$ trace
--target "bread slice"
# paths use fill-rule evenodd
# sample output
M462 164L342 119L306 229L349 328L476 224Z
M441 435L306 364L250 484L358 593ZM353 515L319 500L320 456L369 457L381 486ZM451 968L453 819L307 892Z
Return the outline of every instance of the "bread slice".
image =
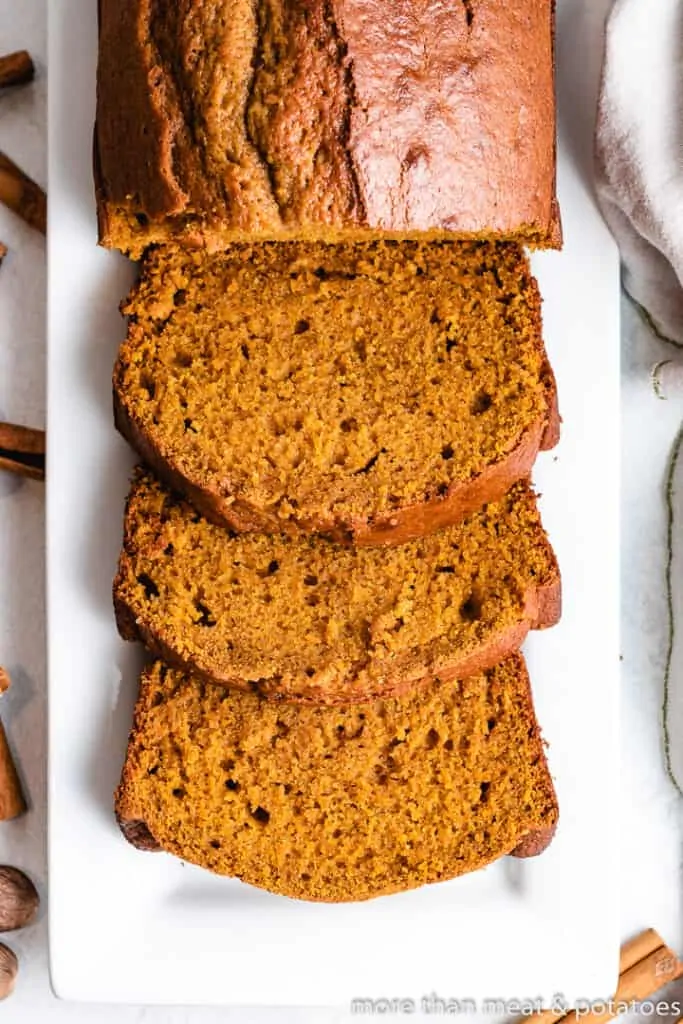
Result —
M407 697L341 709L274 705L253 694L225 690L156 663L143 674L126 760L116 798L116 813L126 838L145 849L163 849L190 862L277 893L306 900L356 901L448 879L480 868L507 853L530 857L546 848L555 830L559 812L532 703L524 660L518 654L483 674L451 683L432 682Z
M119 628L126 639L142 639L156 656L228 687L252 689L274 699L334 704L358 702L401 692L435 675L445 680L473 674L491 666L521 645L529 629L555 624L560 613L560 577L555 558L542 526L533 493L527 483L518 484L500 503L492 504L457 526L400 547L351 549L315 537L232 535L203 519L188 503L171 495L151 474L141 470L133 484L126 513L124 544L113 592Z
M525 256L517 246L390 243L342 247L294 243L287 245L241 246L207 259L196 253L153 252L126 307L131 324L114 373L115 422L145 460L208 517L238 531L276 532L299 529L358 544L400 543L458 521L488 501L500 499L515 481L529 474L539 449L556 443L558 430L555 386L541 338L540 296Z
M352 0L178 0L159 4L142 0L100 0L100 35L95 160L101 242L138 256L148 245L169 242L220 247L236 241L320 237L333 241L384 234L404 235L503 237L534 245L560 245L560 231L555 189L555 120L552 0L457 0L405 0L383 3Z

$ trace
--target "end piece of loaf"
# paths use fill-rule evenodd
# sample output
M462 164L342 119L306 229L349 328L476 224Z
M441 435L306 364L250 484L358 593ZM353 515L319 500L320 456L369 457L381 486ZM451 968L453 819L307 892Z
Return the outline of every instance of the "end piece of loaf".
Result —
M461 520L466 514L502 497L514 482L529 474L539 450L557 442L559 421L554 380L542 341L539 292L524 254L517 245L386 243L341 247L296 243L237 247L208 258L199 253L158 250L151 254L125 310L130 318L128 338L122 346L114 376L115 422L148 464L211 519L236 530L321 532L339 541L363 545L401 543Z
M255 690L273 699L331 704L352 703L403 692L429 678L454 679L489 668L521 645L530 629L553 625L560 615L560 576L555 557L542 526L534 495L527 483L517 485L502 501L491 505L456 526L397 548L344 548L320 538L230 534L202 518L186 501L176 498L150 474L140 470L131 488L126 515L124 545L113 590L119 628L127 639L142 639L153 652L167 661L230 687Z
M554 5L552 0L452 0L403 0L399 3L374 0L178 0L161 4L142 0L100 0L100 33L95 161L101 242L138 256L149 244L173 241L216 248L241 240L313 237L334 241L372 237L380 234L502 238L540 246L560 245L559 217L555 193Z
M305 900L356 901L449 879L482 867L508 853L527 856L542 852L553 837L559 810L534 713L527 671L520 655L481 675L448 684L434 682L407 697L342 709L277 706L251 694L227 691L156 663L143 674L127 756L116 798L116 813L126 838L145 849L162 849L195 864L280 894Z

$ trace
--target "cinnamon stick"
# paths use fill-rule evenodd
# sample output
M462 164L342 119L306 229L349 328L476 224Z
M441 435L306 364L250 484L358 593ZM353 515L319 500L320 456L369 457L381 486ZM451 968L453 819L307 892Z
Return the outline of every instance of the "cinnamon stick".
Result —
M0 720L0 821L6 821L17 817L26 810L26 804L17 771L11 753L4 728Z
M665 945L660 935L653 929L647 929L624 944L621 949L619 968L620 976L634 966L640 961Z
M47 199L45 191L29 177L8 157L0 151L0 202L10 208L28 224L45 235L47 227Z
M0 88L28 83L33 80L35 72L34 64L28 52L23 50L0 57Z
M622 945L619 964L620 974L617 992L611 1000L596 1001L594 1012L583 1009L566 1012L547 1010L525 1017L527 1024L554 1024L560 1020L563 1024L576 1024L581 1021L590 1024L603 1024L619 1015L619 1004L647 1000L671 981L683 976L683 965L666 945L656 931L650 928Z
M44 431L4 422L0 422L0 449L22 452L29 454L45 455L45 435Z
M574 1024L581 1019L593 1024L605 1024L620 1015L626 1005L647 1000L670 982L683 976L683 966L671 949L664 945L639 961L621 975L617 991L613 999L596 1005L595 1012L572 1011L562 1018L563 1024Z
M9 820L19 816L26 810L26 804L17 771L9 747L5 731L2 723L0 720L0 821ZM10 676L4 668L0 667L0 694L7 691L11 684Z
M0 470L4 470L33 479L41 480L45 479L45 432L8 423L0 423Z
M12 458L5 457L0 453L0 471L9 473L29 479L40 481L45 481L45 469L38 466L34 466Z

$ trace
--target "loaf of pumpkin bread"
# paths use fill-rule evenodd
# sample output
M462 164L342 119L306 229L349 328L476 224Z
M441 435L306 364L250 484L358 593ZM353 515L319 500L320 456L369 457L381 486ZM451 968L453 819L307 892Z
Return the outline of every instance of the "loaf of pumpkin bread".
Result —
M100 0L100 34L95 161L101 242L138 256L149 244L172 241L219 248L238 240L298 238L359 239L381 234L504 238L539 246L559 245L560 235L555 189L555 107L553 73L553 0L242 0Z
M448 879L477 869L508 853L526 857L543 851L553 837L559 812L535 716L525 664L518 654L477 677L449 683L434 681L406 697L341 709L276 705L248 692L229 691L156 663L143 674L122 779L116 795L116 814L126 837L142 849L163 849L187 861L283 895L307 900L356 901Z
M157 656L228 687L255 690L273 699L333 704L358 702L405 691L431 677L454 679L486 669L520 646L529 629L554 625L560 614L560 578L555 557L543 529L533 493L526 483L518 484L504 499L467 518L463 523L404 546L381 548L345 548L316 537L253 534L233 535L203 519L188 503L175 497L144 470L139 472L132 486L126 514L124 544L113 594L120 631L127 639L142 639Z
M553 446L559 433L556 394L541 335L540 297L525 254L515 244L383 242L344 246L289 242L236 247L211 257L195 252L156 250L147 257L140 281L125 307L131 322L113 377L116 423L149 465L207 516L236 530L322 532L338 541L365 545L399 543L460 521L464 515L502 497L515 481L529 474L540 447Z

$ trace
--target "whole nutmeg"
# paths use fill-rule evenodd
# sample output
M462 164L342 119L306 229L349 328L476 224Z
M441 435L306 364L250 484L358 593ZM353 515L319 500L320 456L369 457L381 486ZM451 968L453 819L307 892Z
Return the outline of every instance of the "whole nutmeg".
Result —
M13 992L18 971L18 963L17 958L13 951L8 947L0 942L0 1001L6 998Z
M0 932L9 931L24 927L32 921L36 914L39 904L39 896L33 883L24 873L13 867L7 866L0 866Z

